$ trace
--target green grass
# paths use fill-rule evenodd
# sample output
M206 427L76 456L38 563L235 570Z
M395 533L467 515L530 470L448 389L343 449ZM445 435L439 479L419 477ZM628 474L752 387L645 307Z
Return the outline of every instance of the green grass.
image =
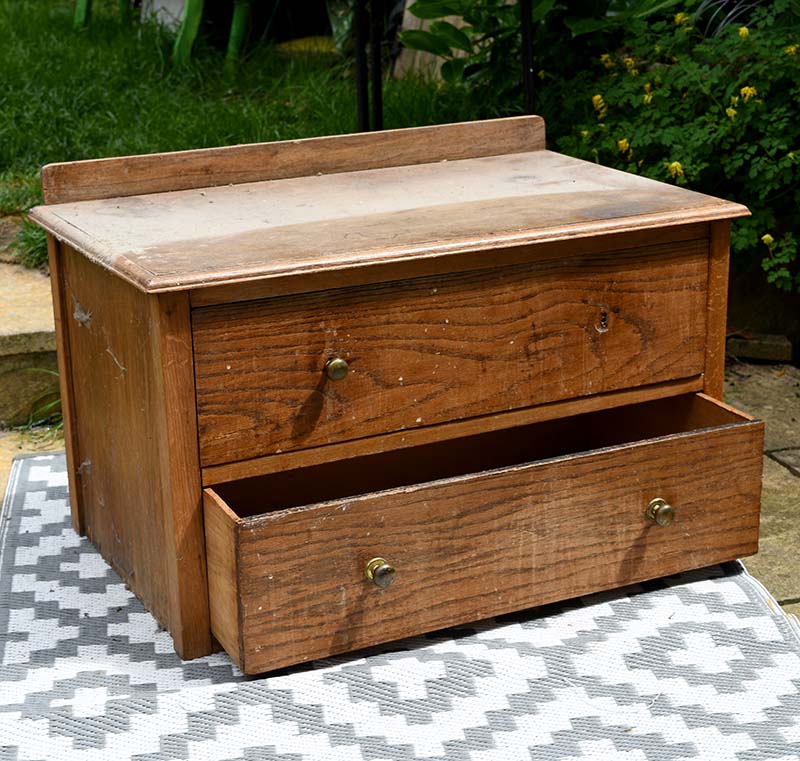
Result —
M93 21L85 31L72 29L73 3L62 0L0 0L0 214L21 213L38 201L38 172L43 163L284 139L350 132L356 129L356 100L353 76L348 63L333 55L284 56L264 44L243 60L235 77L225 77L223 53L198 44L193 60L177 70L170 63L172 36L152 24L124 26L117 21L117 0L95 0ZM465 99L453 90L443 94L434 82L418 78L385 82L385 126L389 128L470 119ZM14 248L27 264L35 266L43 260L42 238L26 227Z

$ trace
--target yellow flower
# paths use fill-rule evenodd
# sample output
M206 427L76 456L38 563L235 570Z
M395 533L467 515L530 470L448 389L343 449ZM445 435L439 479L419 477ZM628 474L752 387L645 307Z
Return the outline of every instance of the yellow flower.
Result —
M684 176L684 171L682 166L680 162L674 161L667 166L668 170L670 174L673 178L680 177Z
M739 101L739 97L737 96L732 96L730 100L731 105L734 106L738 106Z
M648 92L643 96L643 100L646 105L647 105L651 104L653 96L653 93Z
M675 15L674 20L675 24L680 25L687 24L690 20L690 15L684 12L681 12Z
M774 241L773 237L768 233L761 237L761 241L766 245L769 247L773 245Z
M618 148L621 153L627 152L630 148L630 144L627 138L625 138L617 141Z
M741 39L746 39L750 36L749 29L745 26L741 26L738 30L738 34Z
M538 71L537 75L539 79L543 81L546 77L546 70L542 69Z
M586 139L589 135L589 131L587 130L581 130L581 132L580 133L582 138Z
M607 111L607 107L605 103L601 94L597 94L592 97L592 103L595 110L597 114L597 118L601 119L605 116Z
M800 46L795 44L789 46L784 49L784 53L790 56L797 56L800 51Z
M757 94L757 90L755 87L745 86L740 89L740 94L746 104L753 96L754 98Z
M624 57L623 60L628 72L633 75L637 75L639 73L635 66L635 60L631 57Z
M613 59L610 54L605 53L600 56L600 61L605 68L610 69L615 67L615 63Z
M643 90L644 88L645 93L650 93L652 88L651 89L651 84L648 82L643 85Z
M726 113L732 122L736 119L737 114L737 110L731 107L730 107L726 109Z

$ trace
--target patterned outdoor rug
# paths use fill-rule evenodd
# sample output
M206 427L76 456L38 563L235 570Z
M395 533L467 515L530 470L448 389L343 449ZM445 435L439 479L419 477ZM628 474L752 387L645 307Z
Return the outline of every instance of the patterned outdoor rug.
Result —
M0 525L0 761L208 759L254 761L356 761L574 759L645 761L687 759L800 759L800 640L794 621L784 616L770 596L739 564L730 564L413 639L257 679L244 678L224 653L185 663L176 658L170 640L85 539L78 538L70 528L64 455L24 457L15 461Z

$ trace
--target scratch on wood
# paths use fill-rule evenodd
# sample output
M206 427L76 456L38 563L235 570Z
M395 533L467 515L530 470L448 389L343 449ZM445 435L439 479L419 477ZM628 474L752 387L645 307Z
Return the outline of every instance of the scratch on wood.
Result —
M109 354L114 362L122 372L123 374L127 372L127 368L121 364L119 360L118 360L110 346L105 349L105 352Z

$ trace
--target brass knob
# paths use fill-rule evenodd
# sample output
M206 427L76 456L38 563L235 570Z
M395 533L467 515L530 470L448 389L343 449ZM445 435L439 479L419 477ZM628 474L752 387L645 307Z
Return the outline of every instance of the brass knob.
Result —
M328 360L325 364L324 369L327 376L331 381L338 381L344 378L348 373L349 367L347 361L341 358L337 357Z
M646 513L647 518L653 521L660 526L667 526L673 522L676 514L675 508L673 507L664 500L660 498L655 498L649 504Z
M368 562L365 571L365 575L366 579L372 582L377 586L384 589L390 587L395 578L396 572L395 568L384 559L377 556Z

